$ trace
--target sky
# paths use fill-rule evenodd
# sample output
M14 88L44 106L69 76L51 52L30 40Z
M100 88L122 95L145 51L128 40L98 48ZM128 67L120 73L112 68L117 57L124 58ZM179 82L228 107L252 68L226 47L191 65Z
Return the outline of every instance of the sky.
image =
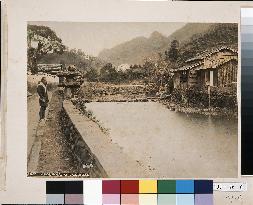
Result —
M130 40L136 37L141 36L148 37L155 31L159 32L166 36L168 36L177 30L185 25L185 23L177 23L155 22L149 23L143 22L139 23L126 22L128 23L120 22L117 23L109 22L48 22L27 22L30 24L47 26L54 30L58 36L62 39L64 45L65 45L70 49L74 48L83 50L87 54L94 56L98 55L100 51L107 48L111 48L119 44Z

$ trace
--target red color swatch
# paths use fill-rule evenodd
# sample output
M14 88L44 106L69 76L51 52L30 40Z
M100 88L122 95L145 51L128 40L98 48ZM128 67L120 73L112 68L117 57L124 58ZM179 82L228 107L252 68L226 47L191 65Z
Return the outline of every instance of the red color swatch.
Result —
M102 193L105 194L120 194L120 180L103 180L102 183Z
M124 194L138 194L139 192L139 180L121 180L121 193Z

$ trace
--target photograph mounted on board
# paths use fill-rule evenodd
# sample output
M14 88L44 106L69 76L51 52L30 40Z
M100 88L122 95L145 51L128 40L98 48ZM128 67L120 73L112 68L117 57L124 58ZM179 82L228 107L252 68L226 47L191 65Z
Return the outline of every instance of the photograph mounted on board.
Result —
M228 23L170 23L162 22L142 23L58 22L34 22L27 24L27 77L28 133L27 160L28 176L75 177L96 178L100 177L117 178L196 178L237 177L238 161L238 107L237 96L238 50L238 24Z

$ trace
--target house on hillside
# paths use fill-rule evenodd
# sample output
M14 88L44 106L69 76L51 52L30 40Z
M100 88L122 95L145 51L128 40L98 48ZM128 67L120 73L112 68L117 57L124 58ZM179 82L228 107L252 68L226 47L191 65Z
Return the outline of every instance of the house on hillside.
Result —
M57 73L63 69L63 65L61 64L40 64L36 65L38 66L38 72L52 74L52 75L56 75Z
M187 60L182 67L173 70L174 75L173 80L174 84L174 88L184 88L197 86L198 87L212 86L221 87L229 87L235 85L237 81L238 59L238 53L237 49L233 49L228 47L224 47L217 48L210 51L207 51L202 54L195 57Z

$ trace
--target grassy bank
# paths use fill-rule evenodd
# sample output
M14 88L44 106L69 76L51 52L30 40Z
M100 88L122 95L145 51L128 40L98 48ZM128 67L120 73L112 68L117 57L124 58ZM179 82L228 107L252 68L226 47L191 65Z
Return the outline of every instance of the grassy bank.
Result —
M166 105L169 109L181 112L190 113L196 113L205 115L226 116L235 118L238 114L237 104L236 89L225 89L211 88L210 96L206 88L202 89L198 88L190 88L182 90L174 89L171 94L167 94L163 91L154 90L155 87L153 86L141 84L117 84L103 83L87 82L82 85L78 97L85 102L89 102L93 101L98 102L144 102L152 100L153 101L158 101Z

